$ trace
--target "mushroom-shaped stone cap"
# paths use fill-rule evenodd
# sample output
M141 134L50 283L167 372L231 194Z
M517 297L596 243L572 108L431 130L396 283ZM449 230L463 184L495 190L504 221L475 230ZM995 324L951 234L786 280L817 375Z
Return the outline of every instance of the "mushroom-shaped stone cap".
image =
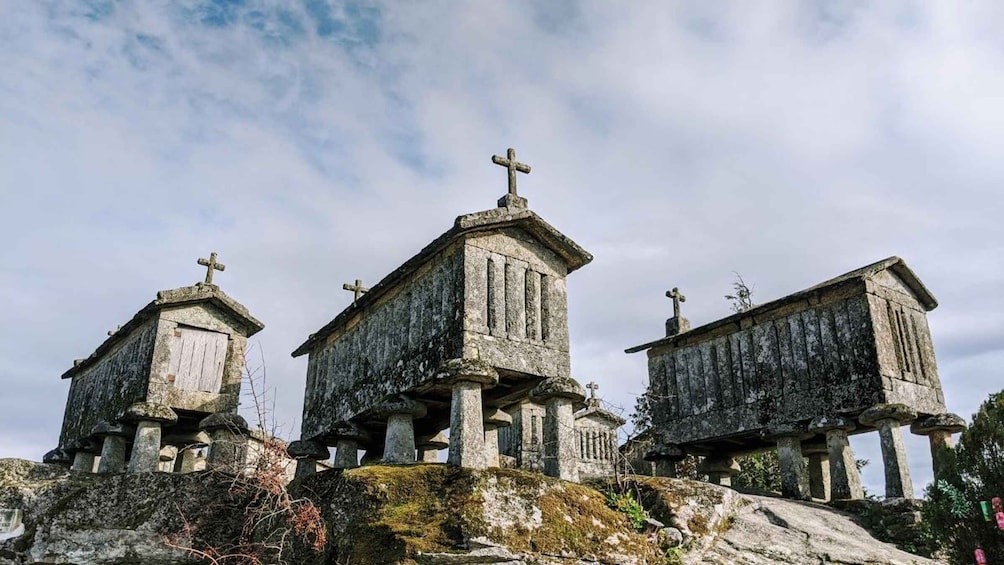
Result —
M374 409L374 413L379 416L384 417L394 414L405 414L410 415L415 418L420 418L426 415L427 410L425 405L422 403L402 395L386 400L378 404Z
M859 415L859 420L863 425L872 426L883 420L894 420L902 424L910 422L916 419L917 415L916 411L904 404L878 404L866 410Z
M499 379L497 371L488 363L479 359L456 358L445 361L441 364L435 376L435 380L444 384L452 384L463 381L477 382L487 386L492 386L498 383Z
M349 440L364 443L370 441L370 434L354 423L348 422L340 422L333 427L333 429L326 435L325 439L329 438L334 441L343 440Z
M161 448L159 452L159 461L164 462L174 461L178 454L178 448L175 446L168 445Z
M761 438L768 440L775 440L787 437L793 437L804 438L808 436L804 425L797 423L781 423L768 426L761 431Z
M115 422L101 421L91 429L90 435L102 437L105 436L112 436L131 437L134 432L132 428L120 422Z
M122 412L118 419L135 422L144 421L150 421L159 422L165 425L172 425L176 423L178 419L177 415L170 407L159 404L146 402L140 402L132 405Z
M944 431L955 434L962 431L966 428L966 424L963 418L955 414L949 413L943 413L919 420L915 421L911 426L911 432L918 435L929 435L933 432L938 431Z
M51 450L44 454L42 459L43 463L52 464L64 465L72 463L73 459L64 449L58 448Z
M702 473L738 473L741 469L739 464L733 457L716 458L708 457L703 460L699 466L698 471Z
M807 428L809 432L820 432L825 433L826 431L838 429L838 430L851 431L856 427L855 423L851 420L845 417L829 415L823 415L815 418L810 422Z
M449 439L441 432L440 432L433 436L428 438L423 438L418 441L417 447L438 450L444 449L449 447Z
M226 429L236 433L243 434L248 431L248 425L245 419L241 416L237 414L221 413L215 413L202 420L199 424L199 429L212 433L211 432L222 429Z
M574 379L570 377L550 377L543 381L530 391L530 399L536 401L544 401L554 398L563 398L571 400L574 403L580 403L584 401L585 397L584 391L581 385Z
M686 456L684 452L679 446L673 445L665 445L661 446L657 446L645 452L643 459L646 461L660 461L664 460L677 461L683 460Z
M484 424L486 428L495 427L504 427L512 425L512 417L504 411L497 409L490 408L483 411Z
M99 444L88 439L82 439L80 440L74 440L68 443L64 448L64 450L70 453L80 452L91 453L95 454L100 453L101 447Z
M326 460L330 455L328 447L315 441L307 440L295 440L290 443L287 448L287 452L289 456L295 459L310 459L320 461Z

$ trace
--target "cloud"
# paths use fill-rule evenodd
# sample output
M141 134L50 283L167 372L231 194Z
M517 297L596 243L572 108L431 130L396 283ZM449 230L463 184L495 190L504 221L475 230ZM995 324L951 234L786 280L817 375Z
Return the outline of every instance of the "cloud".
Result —
M581 381L597 380L610 403L630 407L645 378L644 359L619 352L659 336L670 307L663 291L677 285L687 294L686 312L695 326L725 316L733 270L755 284L757 301L771 300L894 253L905 257L942 302L930 316L949 408L968 416L980 398L999 388L1002 232L1004 164L998 159L1004 80L997 71L1004 11L995 3L943 4L832 2L723 5L691 2L454 4L285 2L116 3L95 1L36 2L14 9L0 24L0 221L4 337L0 350L2 454L39 458L56 440L66 386L57 376L162 289L197 281L196 258L216 249L228 267L218 282L268 325L260 337L281 421L298 421L306 366L287 353L351 301L339 285L356 277L374 283L452 224L455 215L490 207L505 188L502 174L487 159L511 145L534 170L519 186L536 211L596 255L596 261L570 277L573 369ZM879 462L874 445L864 455Z

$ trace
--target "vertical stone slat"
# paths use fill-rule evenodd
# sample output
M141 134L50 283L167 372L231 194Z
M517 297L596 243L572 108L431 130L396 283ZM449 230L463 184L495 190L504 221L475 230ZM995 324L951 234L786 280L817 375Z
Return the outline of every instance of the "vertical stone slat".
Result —
M730 409L737 405L734 389L734 380L731 374L731 365L728 360L728 351L729 345L727 337L722 337L713 341L711 345L712 363L715 369L715 373L720 392L722 409Z
M703 376L706 395L705 404L705 412L711 412L719 410L721 407L719 384L716 372L717 368L713 362L711 355L711 343L705 342L696 348L699 370Z
M492 336L501 337L506 337L506 274L505 257L497 254L492 254L491 258L492 274L490 281L491 288L490 309L490 314L491 324L490 328Z
M673 369L672 370L677 379L679 394L679 416L688 416L693 414L693 404L690 389L690 380L688 368L685 359L685 355L680 349L666 354L667 361Z
M541 340L541 290L540 286L541 278L541 274L527 268L525 285L526 295L525 299L526 337L532 340Z

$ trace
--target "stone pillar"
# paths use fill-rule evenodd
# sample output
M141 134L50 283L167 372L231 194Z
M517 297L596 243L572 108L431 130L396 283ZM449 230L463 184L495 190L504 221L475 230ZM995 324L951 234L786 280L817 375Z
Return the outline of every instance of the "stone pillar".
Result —
M199 424L199 429L209 434L211 438L207 460L207 469L233 474L245 472L248 435L248 425L245 419L237 414L215 413L202 420Z
M287 454L296 461L296 466L294 478L297 479L316 473L317 462L327 460L330 455L328 447L318 442L309 440L297 440L290 443L287 447Z
M826 501L830 500L830 476L829 453L828 448L825 442L803 443L802 450L808 461L808 471L810 496L814 499Z
M479 359L452 359L443 363L437 376L438 381L452 386L450 437L448 463L467 468L482 469L487 468L488 463L485 456L485 441L482 414L482 389L498 383L498 375L494 368Z
M426 408L424 404L404 396L400 396L383 402L374 409L374 413L379 417L386 418L387 423L383 456L383 463L400 464L414 463L416 459L416 446L413 419L426 416Z
M829 465L830 485L829 500L859 500L864 498L863 490L854 455L849 443L847 434L855 428L854 422L846 418L835 416L819 416L812 420L808 427L809 433L825 433Z
M801 441L805 435L805 428L795 423L788 423L768 427L764 432L764 438L776 441L781 477L781 492L782 496L795 499L806 500L810 498L808 477L801 449Z
M125 470L126 438L133 435L134 431L121 423L103 421L94 426L91 431L91 435L102 439L101 455L97 470L98 473L120 473Z
M915 421L911 426L911 433L928 436L931 452L934 480L943 479L951 475L956 466L956 455L953 434L963 431L966 427L965 421L958 415L950 413L945 413Z
M438 463L438 451L442 449L448 448L449 444L448 438L440 432L434 436L421 438L417 441L418 457L418 461L428 463Z
M654 462L654 468L655 476L673 478L677 478L677 464L687 456L679 446L671 444L667 444L655 448L646 452L643 458L646 461Z
M173 472L175 465L175 461L178 455L179 449L175 446L167 445L162 447L159 453L159 470L162 472Z
M204 448L208 447L208 442L203 444L193 444L186 446L181 450L179 455L180 459L180 464L175 466L178 473L188 473L196 471L199 458L199 451Z
M359 452L360 445L371 441L369 434L354 423L343 422L336 426L326 438L335 442L336 449L333 466L343 469L359 467Z
M531 401L545 403L544 440L544 471L546 475L574 482L578 482L578 459L576 443L574 410L576 404L581 404L585 399L584 391L577 381L569 377L552 377L543 381L530 392Z
M43 463L55 465L69 469L72 465L73 459L71 455L69 455L67 451L61 448L57 448L46 452L43 456Z
M913 487L900 427L916 419L917 415L914 410L903 404L879 404L866 410L859 416L859 420L863 425L875 427L879 430L886 484L886 498L914 498Z
M703 460L698 469L698 472L709 475L709 483L731 488L731 476L737 473L741 470L740 466L732 456L709 456Z
M172 409L166 406L152 403L143 402L131 405L120 416L119 420L134 422L136 429L132 449L132 453L128 466L128 472L132 473L147 472L155 472L159 469L162 432L162 426L170 426L177 422L178 416Z
M485 444L487 467L500 467L498 432L498 427L506 427L512 425L512 418L509 414L497 409L489 409L484 411L484 418L483 423L485 431Z
M88 439L71 442L68 449L73 455L73 462L70 470L89 473L94 471L95 455L99 452L99 448L92 442Z

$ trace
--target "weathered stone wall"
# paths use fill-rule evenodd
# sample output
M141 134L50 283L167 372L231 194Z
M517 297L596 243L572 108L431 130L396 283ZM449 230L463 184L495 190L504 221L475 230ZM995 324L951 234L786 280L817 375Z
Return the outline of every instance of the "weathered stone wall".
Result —
M320 346L311 351L308 365L302 433L303 438L318 437L340 420L347 420L374 406L384 396L408 390L433 377L442 361L460 356L463 294L463 257L459 247L451 247L431 260L410 279L386 295L383 300L354 317L342 331L335 332Z
M499 449L501 454L515 458L517 468L533 471L543 471L543 428L545 413L545 407L529 402L524 402L508 408L507 412L512 418L512 424L507 427L499 428Z
M578 471L580 480L602 477L609 477L614 475L619 454L617 447L617 427L611 428L611 423L604 419L591 416L576 418L575 428L579 459L578 464Z
M682 334L677 342L649 350L649 374L658 406L654 419L666 442L685 444L732 435L750 435L773 423L805 421L823 414L855 414L878 403L905 402L922 413L941 413L944 408L926 317L915 300L895 289L896 277L889 273L887 278L843 286L812 301L805 300L753 317L741 318L732 330Z
M464 308L464 352L466 357L479 357L499 369L544 377L569 375L566 278L568 266L559 256L521 229L510 228L496 232L474 236L466 241L464 253L465 285Z
M147 396L148 369L153 354L157 331L157 320L151 319L133 330L102 358L71 380L60 438L60 445L65 445L71 441L88 436L92 427L102 420L114 420L119 413L133 403L141 401Z
M240 321L205 303L200 303L182 307L166 309L160 312L156 336L156 346L149 372L149 388L148 401L179 409L205 413L236 412L245 360L244 355L247 339L241 332L246 331ZM227 349L221 386L218 391L185 390L174 385L170 379L172 349L178 346L175 336L176 330L183 327L197 328L227 335Z

